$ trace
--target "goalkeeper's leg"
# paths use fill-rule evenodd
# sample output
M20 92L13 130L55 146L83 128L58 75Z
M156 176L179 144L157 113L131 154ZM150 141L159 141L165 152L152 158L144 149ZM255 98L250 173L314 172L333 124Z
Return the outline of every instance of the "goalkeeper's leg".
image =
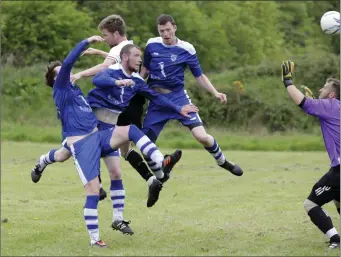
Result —
M339 247L340 243L340 237L338 233L333 225L332 221L328 214L322 207L325 204L334 200L340 202L340 172L333 168L322 177L314 186L309 196L304 202L304 207L311 220L321 231L323 233L329 238L329 247L334 248ZM337 169L340 169L339 165Z

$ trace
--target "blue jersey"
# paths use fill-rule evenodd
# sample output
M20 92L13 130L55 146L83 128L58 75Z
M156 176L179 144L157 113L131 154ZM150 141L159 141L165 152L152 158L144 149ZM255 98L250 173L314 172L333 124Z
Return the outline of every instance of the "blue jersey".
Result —
M73 136L85 135L91 133L97 125L97 121L95 115L94 115L90 106L86 100L80 88L71 84L70 79L71 70L79 55L84 51L88 44L88 40L87 39L80 42L69 54L65 59L57 76L53 88L53 96L56 106L59 118L62 124L62 132L63 138Z
M125 72L121 64L118 63L96 74L93 80L93 84L97 87L89 91L87 98L91 107L107 108L115 112L121 112L128 107L130 100L137 94L139 94L154 102L161 107L168 107L179 113L181 109L181 107L175 104L162 95L150 89L142 78L137 72L130 75ZM131 79L135 82L133 86L115 86L115 80L121 80L123 79Z
M162 41L162 37L156 37L148 40L145 51L144 56L143 66L149 70L148 86L155 87L165 88L175 92L179 92L183 90L184 84L184 73L187 66L189 67L194 77L198 77L203 74L196 54L195 48L190 43L177 39L178 40L176 45L165 45Z

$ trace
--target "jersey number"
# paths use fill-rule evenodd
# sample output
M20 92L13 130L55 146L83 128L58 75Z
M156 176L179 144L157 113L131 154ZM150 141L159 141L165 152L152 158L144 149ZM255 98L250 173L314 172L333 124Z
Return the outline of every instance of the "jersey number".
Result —
M161 70L161 74L166 78L166 75L164 69L164 62L159 62L161 63L158 63Z
M122 87L121 90L121 96L120 94L121 103L123 103L123 97L124 91L124 87Z
M86 106L90 107L90 106L86 100L82 95L80 95L78 96L82 99Z

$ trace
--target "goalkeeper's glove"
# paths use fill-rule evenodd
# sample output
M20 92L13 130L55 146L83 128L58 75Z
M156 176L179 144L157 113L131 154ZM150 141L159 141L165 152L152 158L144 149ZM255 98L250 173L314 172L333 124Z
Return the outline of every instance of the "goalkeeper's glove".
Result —
M304 92L304 94L306 97L315 99L315 97L312 92L309 88L309 87L302 85L301 88L303 88Z
M293 85L292 79L294 70L294 63L289 60L287 61L283 61L282 66L282 80L283 82L285 87L287 87L291 85Z

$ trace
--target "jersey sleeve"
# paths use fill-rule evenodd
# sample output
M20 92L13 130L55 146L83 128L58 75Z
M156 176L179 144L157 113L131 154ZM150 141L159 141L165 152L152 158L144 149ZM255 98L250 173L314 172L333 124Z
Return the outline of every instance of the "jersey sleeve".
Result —
M93 81L92 81L95 86L99 88L102 88L115 86L115 82L116 80L113 75L114 70L107 68L102 71L98 73L94 76Z
M137 93L145 97L154 103L162 107L167 107L173 110L179 114L182 108L181 106L175 104L167 98L161 94L158 93L150 89L144 81L139 84L137 89L136 92Z
M85 49L89 43L87 39L85 39L77 44L77 45L68 55L63 62L63 63L57 76L54 85L54 87L59 88L64 88L70 84L71 84L70 79L71 70L74 64L77 60L80 55Z
M143 66L149 70L150 69L149 67L151 59L150 43L149 45L148 43L145 49L143 62Z
M121 62L120 61L120 49L117 47L112 47L111 50L110 49L108 56L106 57L113 60L117 63Z
M190 69L194 77L198 77L202 75L203 73L199 62L196 54L194 49L194 54L189 53L188 55L187 62L186 62Z
M318 117L322 119L326 119L330 118L332 113L331 106L331 102L327 99L313 99L305 97L300 105L304 112L310 115Z

